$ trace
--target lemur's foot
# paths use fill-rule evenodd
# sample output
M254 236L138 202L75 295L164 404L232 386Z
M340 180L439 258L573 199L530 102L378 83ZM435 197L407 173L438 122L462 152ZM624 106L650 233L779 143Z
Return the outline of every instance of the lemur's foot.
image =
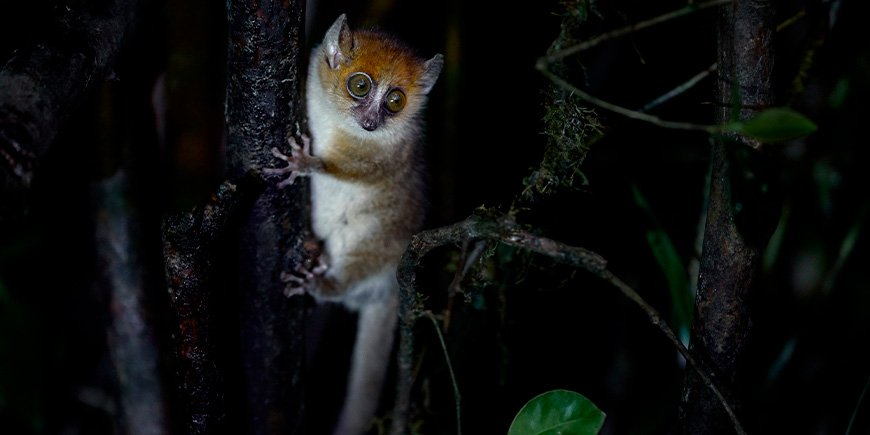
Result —
M322 277L329 268L325 258L316 242L306 242L305 249L308 255L305 261L301 264L292 272L285 271L281 273L280 278L286 285L284 291L285 296L301 295L315 291L317 287L317 280Z

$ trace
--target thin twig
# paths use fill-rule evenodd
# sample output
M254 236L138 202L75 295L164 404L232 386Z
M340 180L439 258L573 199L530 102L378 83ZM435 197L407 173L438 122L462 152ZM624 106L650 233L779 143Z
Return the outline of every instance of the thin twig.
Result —
M687 362L695 371L702 380L705 385L718 399L731 420L736 433L742 435L746 434L732 408L712 380L700 367L700 366L656 310L643 300L635 290L612 274L608 269L597 275L617 288L628 298L637 304L647 315L653 325L657 326L662 333L670 340Z
M642 112L647 112L669 100L675 98L693 87L717 70L717 63L711 64L711 66L692 77L683 83L643 106L640 110Z
M426 310L424 313L431 321L439 340L451 380L454 392L456 415L456 431L457 435L461 435L461 397L458 385L444 338L435 315L430 311Z
M578 88L549 70L549 64L568 56L595 46L605 41L625 35L687 14L693 11L723 4L731 0L715 0L696 5L689 5L681 9L661 15L652 19L621 28L539 58L535 68L557 85L594 105L630 118L648 122L664 128L698 131L713 133L720 131L721 127L713 125L704 125L684 122L668 121L642 112L629 109L600 99ZM683 85L654 101L656 105L691 87L703 78L696 76Z
M853 411L846 429L845 435L850 435L854 423L856 419L861 405L870 385L870 379L869 377L864 386Z
M713 0L697 4L691 4L677 10L672 11L656 17L601 34L595 37L550 54L541 59L547 63L551 63L576 53L589 49L609 40L614 39L687 15L693 12L733 2L730 0Z
M684 130L704 131L713 134L721 132L723 127L715 125L706 125L674 121L669 121L644 113L661 104L683 93L717 70L716 62L707 69L697 74L682 84L652 101L638 111L632 110L600 99L579 89L557 75L549 71L549 65L554 62L598 45L606 41L624 36L655 25L663 23L700 10L729 3L733 0L713 0L707 2L696 4L691 3L685 7L653 18L602 34L590 39L539 58L536 64L538 70L557 85L577 95L590 103L627 117L651 123L664 128ZM806 15L804 9L778 25L776 30L780 31L790 26Z
M801 19L806 16L806 10L802 9L792 16L788 18L779 24L777 26L776 31L779 32L792 25Z
M638 111L633 110L602 100L587 93L576 87L557 75L549 71L546 61L542 58L537 63L536 68L544 75L557 85L587 101L597 106L633 119L644 121L665 128L695 131L701 131L713 134L721 131L722 127L715 125L707 125L684 122L673 121L669 121Z
M443 327L445 332L449 331L452 312L453 303L458 293L462 292L462 282L471 268L477 261L483 253L488 244L481 242L471 243L467 242L463 244L460 257L457 263L457 268L452 281L448 289L448 296L447 307L443 314Z

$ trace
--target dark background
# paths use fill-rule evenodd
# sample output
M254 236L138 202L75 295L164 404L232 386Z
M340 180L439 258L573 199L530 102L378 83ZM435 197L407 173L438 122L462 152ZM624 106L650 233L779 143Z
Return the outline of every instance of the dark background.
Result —
M226 39L223 3L202 1L148 3L136 34L118 59L113 80L102 86L69 118L36 177L27 209L0 227L0 434L113 434L114 375L106 353L106 299L93 284L96 273L91 187L125 159L134 163L131 179L139 198L151 311L162 346L170 341L159 245L159 217L163 211L189 208L207 196L222 178L222 130ZM855 0L831 2L777 1L777 23L806 8L807 15L777 35L775 77L778 102L802 112L819 125L814 135L769 147L771 173L783 215L765 257L763 283L754 294L752 339L737 384L743 423L750 433L844 433L854 412L853 434L870 432L867 403L858 400L870 380L870 297L867 258L868 162L866 132L870 36ZM608 414L605 433L674 433L684 368L674 349L632 304L593 277L502 246L496 250L486 278L467 284L468 302L456 298L446 338L463 399L462 425L466 433L505 433L514 414L530 398L549 389L564 388L582 392ZM565 2L419 2L399 1L317 2L308 5L310 40L316 42L340 12L347 12L352 27L375 25L398 34L427 58L441 51L447 63L429 101L426 149L431 180L429 228L465 219L477 206L508 207L542 157L546 141L541 120L548 82L533 66L557 36ZM521 216L550 237L596 251L608 259L611 269L667 317L674 310L666 279L646 240L649 229L666 231L686 266L693 261L704 197L709 138L706 134L666 130L598 110L606 134L593 145L582 169L588 182L573 189L561 189ZM706 11L582 52L571 82L608 101L636 109L715 62L715 13ZM449 377L430 322L420 322L422 433L454 433L454 407ZM0 4L0 60L52 31L51 18L63 2L37 1ZM680 1L602 0L575 37L582 39L681 7ZM332 345L311 356L312 419L328 419L341 394L343 356ZM665 119L713 123L714 81L710 78L652 112ZM424 271L429 308L443 310L453 249L434 252ZM322 333L339 344L351 341L352 317L342 316ZM632 185L644 194L656 219L652 221L633 198ZM163 358L167 391L172 391L172 360ZM127 152L107 147L122 142Z

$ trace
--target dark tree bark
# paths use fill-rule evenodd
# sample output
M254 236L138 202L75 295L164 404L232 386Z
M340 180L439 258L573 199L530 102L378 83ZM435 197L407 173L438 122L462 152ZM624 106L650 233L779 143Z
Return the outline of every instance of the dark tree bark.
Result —
M306 196L301 188L278 189L275 183L267 183L265 189L242 220L238 238L238 306L241 329L241 344L246 434L276 434L299 433L303 408L302 370L304 335L304 299L284 297L280 272L299 265L307 227L301 217L307 215ZM303 113L301 99L302 34L305 2L295 0L286 2L268 1L256 2L228 1L229 40L226 115L227 129L228 173L232 180L246 173L277 165L269 151L273 147L283 147L289 134L294 133Z
M249 186L237 186L226 181L207 205L190 212L164 218L163 228L163 250L170 303L178 327L175 333L177 378L185 406L181 419L185 429L184 433L192 435L226 433L226 384L223 372L227 367L221 364L215 337L215 323L217 299L221 285L217 277L222 276L216 269L216 251L225 235L234 215L238 213L246 193L255 190Z
M707 363L719 385L727 391L734 385L751 327L749 300L757 285L763 247L773 230L769 210L758 200L766 174L754 172L763 156L749 140L734 136L724 136L714 141L711 156L712 174L690 349L696 359ZM720 104L717 114L719 124L750 118L773 103L773 8L768 0L738 0L721 7L718 27L718 96ZM735 429L728 419L720 401L705 388L694 372L688 370L682 398L681 419L686 434L733 433Z
M19 49L0 71L0 219L12 210L20 210L40 158L45 155L66 115L79 105L89 90L111 72L112 64L126 36L131 30L140 2L136 0L116 0L105 2L77 2L74 9L60 7L56 9L62 13L48 39L38 45Z
M41 158L47 153L64 121L105 78L111 75L114 61L126 38L134 29L141 2L137 0L118 0L98 3L78 2L72 7L57 7L58 15L38 45L19 48L0 70L0 222L7 213L16 214L27 206L24 201ZM129 203L129 192L125 172L121 171L94 184L91 197L94 214L96 265L99 272L94 284L106 298L108 327L107 334L109 355L117 377L118 399L118 426L126 434L156 435L168 433L164 396L158 363L159 359L154 330L144 303L146 287L139 249L139 222Z

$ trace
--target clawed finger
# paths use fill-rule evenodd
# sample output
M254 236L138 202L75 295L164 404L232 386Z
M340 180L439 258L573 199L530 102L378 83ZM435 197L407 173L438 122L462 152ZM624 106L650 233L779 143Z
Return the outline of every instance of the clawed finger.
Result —
M277 147L272 147L271 150L272 155L277 158L287 162L290 162L290 157L289 157L281 152Z

